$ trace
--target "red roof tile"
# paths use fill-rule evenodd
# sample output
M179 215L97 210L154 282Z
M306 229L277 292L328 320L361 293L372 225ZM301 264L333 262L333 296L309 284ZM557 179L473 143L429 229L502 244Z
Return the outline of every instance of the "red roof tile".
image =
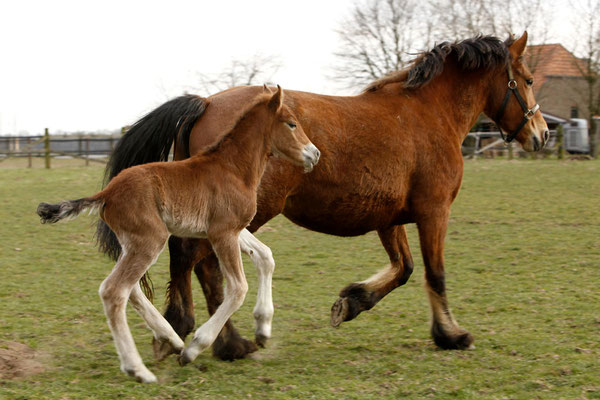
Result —
M546 80L548 76L569 76L580 77L585 69L585 60L577 58L560 44L545 44L543 45L536 45L528 46L526 56L526 60L527 64L534 75L534 92L540 89Z

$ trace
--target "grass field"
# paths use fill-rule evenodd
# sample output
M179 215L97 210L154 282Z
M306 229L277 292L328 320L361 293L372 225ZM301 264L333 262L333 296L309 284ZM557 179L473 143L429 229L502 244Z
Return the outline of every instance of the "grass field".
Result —
M94 248L92 216L53 226L42 226L34 210L39 202L82 197L99 189L102 166L82 167L82 161L50 170L0 167L0 366L0 395L1 399L152 398L156 399L229 398L294 399L303 398L368 399L372 398L507 399L600 398L600 161L466 161L463 187L453 207L446 243L446 279L450 303L460 324L475 336L476 349L467 351L439 351L429 338L430 309L423 288L423 268L414 225L408 228L416 270L407 285L392 292L374 308L336 330L329 326L329 312L339 290L349 282L365 279L386 264L386 256L375 233L355 238L338 238L306 231L278 217L258 237L273 249L277 265L274 280L275 313L273 339L253 357L231 363L217 361L206 351L193 364L181 369L173 356L158 364L152 359L151 334L139 317L130 309L129 321L141 355L160 381L158 385L141 385L122 374L96 290L113 265ZM246 337L253 337L252 311L256 290L256 276L249 260L244 260L251 290L242 309L233 316L237 326ZM160 309L169 269L166 251L151 271L157 293L155 303ZM199 285L195 283L197 323L207 316Z

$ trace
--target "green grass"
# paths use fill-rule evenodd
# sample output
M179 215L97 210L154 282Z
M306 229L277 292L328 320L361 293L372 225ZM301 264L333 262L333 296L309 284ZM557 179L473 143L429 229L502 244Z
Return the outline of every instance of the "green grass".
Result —
M151 335L135 312L129 310L130 325L142 356L161 383L143 386L122 374L96 289L113 266L94 246L91 216L52 226L41 225L35 211L38 202L82 197L99 189L102 167L74 165L50 170L17 168L0 170L0 340L24 343L40 353L46 372L17 380L0 379L0 398L153 398L157 399L214 398L414 398L465 399L600 398L600 240L600 161L584 162L480 160L466 162L463 187L453 207L446 243L446 279L451 307L460 324L475 336L476 349L468 351L439 351L429 337L430 310L423 288L423 268L414 225L407 227L416 269L408 284L387 295L375 308L336 330L329 326L329 311L340 289L352 281L363 280L386 264L386 255L375 233L355 238L339 238L302 230L279 216L258 237L273 249L277 265L274 280L275 313L273 339L252 358L229 363L217 361L206 351L193 364L181 369L173 356L160 363L152 361ZM250 289L244 306L233 316L237 326L246 337L253 337L252 311L256 290L256 276L249 260L244 258ZM159 309L168 275L168 256L165 252L152 270ZM203 322L207 316L199 284L194 283L197 322Z

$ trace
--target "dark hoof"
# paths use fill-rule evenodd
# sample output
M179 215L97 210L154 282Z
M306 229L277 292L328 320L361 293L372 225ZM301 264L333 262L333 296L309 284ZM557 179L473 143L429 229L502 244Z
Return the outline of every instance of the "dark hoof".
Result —
M345 321L348 314L348 298L339 298L333 305L331 309L331 318L330 320L332 327L337 328L341 323Z
M180 352L171 345L169 341L161 341L154 338L152 342L153 347L154 355L156 361L161 361L168 357L169 355L173 354L177 354Z
M262 335L258 334L260 335L255 335L255 342L257 346L261 348L265 348L267 342L269 338L263 335Z
M258 350L257 346L254 342L244 339L235 331L231 331L227 329L225 334L219 335L212 346L213 350L213 354L215 357L225 361L232 361L244 358L249 354Z
M177 360L180 366L182 366L182 367L190 363L193 360L191 360L187 357L185 352L182 352L177 358Z
M444 332L439 329L439 325L435 324L432 327L432 336L436 345L441 348L447 350L463 350L467 349L472 348L474 340L473 336L467 331L462 329L457 330L457 332L451 335Z

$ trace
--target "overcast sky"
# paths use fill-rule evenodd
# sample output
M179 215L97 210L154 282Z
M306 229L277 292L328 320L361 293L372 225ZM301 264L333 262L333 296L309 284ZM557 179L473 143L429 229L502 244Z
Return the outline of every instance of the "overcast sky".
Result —
M342 19L348 15L353 2L346 0L327 0L185 1L181 0L157 1L104 0L100 1L28 0L0 1L0 134L40 134L46 126L52 131L91 131L117 128L132 123L169 98L180 94L194 86L197 72L211 73L227 66L232 58L245 59L257 53L278 55L282 66L272 80L285 88L333 94L342 92L330 78L334 52L337 48L336 29Z

